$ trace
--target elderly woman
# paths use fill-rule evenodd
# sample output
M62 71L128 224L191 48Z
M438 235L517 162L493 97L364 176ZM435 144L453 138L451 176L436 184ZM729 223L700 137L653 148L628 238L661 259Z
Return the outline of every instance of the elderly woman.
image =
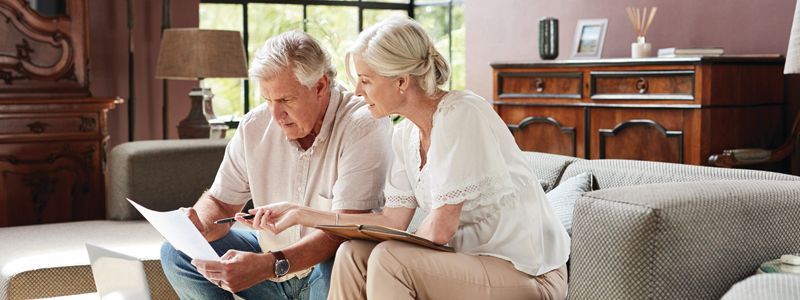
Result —
M256 208L254 220L236 219L255 227L279 232L293 225L313 226L319 224L373 224L406 229L417 207L431 211L415 233L420 236L455 248L456 253L443 252L395 241L382 242L350 241L341 245L335 259L329 299L463 298L472 299L564 299L566 294L567 278L565 265L569 254L569 237L554 215L541 188L506 126L485 99L466 91L445 91L440 88L449 78L449 66L419 24L408 18L388 19L363 31L347 56L348 63L357 73L356 93L365 98L373 117L379 118L392 114L402 115L406 120L396 126L393 141L394 160L385 187L385 207L379 214L336 214L285 203Z

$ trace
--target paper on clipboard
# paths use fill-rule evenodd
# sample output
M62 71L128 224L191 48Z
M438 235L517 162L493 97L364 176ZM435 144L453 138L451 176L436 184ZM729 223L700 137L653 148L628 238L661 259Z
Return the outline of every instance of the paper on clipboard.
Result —
M132 200L126 198L148 221L174 248L183 252L193 259L197 259L215 261L219 261L220 257L197 229L184 212L180 210L176 210L164 212L153 211L140 205Z

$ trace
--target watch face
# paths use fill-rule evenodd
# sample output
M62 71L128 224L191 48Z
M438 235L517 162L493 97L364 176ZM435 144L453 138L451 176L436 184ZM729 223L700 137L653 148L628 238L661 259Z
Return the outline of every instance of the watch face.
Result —
M284 259L280 259L282 260L277 260L275 263L275 272L276 276L280 277L285 275L288 273L289 269L289 264L288 260Z

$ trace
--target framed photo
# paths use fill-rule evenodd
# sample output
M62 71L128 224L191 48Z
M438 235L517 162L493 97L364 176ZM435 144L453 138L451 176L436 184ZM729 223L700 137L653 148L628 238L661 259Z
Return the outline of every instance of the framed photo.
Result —
M583 19L578 21L575 33L572 55L573 58L601 58L603 46L608 20L606 19Z

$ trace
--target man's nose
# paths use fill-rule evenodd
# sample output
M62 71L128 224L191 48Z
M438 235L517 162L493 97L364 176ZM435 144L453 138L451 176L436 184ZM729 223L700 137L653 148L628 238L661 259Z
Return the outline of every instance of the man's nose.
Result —
M270 106L273 118L276 120L283 120L281 119L287 115L287 114L285 110L281 104L274 102L275 103L270 103Z

